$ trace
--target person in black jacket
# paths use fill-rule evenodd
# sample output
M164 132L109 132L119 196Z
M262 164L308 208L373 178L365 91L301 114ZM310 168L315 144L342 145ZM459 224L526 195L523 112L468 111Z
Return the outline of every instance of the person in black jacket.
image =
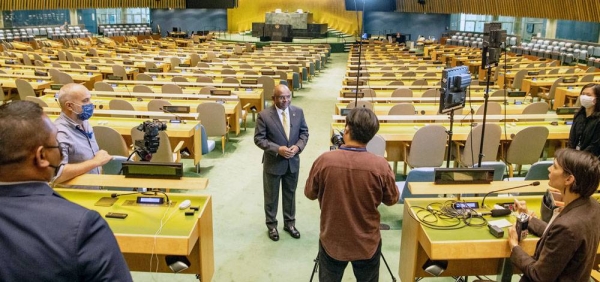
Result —
M600 156L600 104L597 100L600 95L600 85L592 83L584 86L581 91L580 97L579 99L582 107L574 116L573 123L571 127L569 138L568 147L573 149L591 152L596 156Z

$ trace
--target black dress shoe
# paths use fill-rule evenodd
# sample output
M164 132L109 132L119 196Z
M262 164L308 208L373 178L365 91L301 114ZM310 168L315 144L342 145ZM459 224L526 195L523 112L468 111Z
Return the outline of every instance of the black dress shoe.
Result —
M279 234L277 229L275 228L271 229L268 230L268 235L270 239L274 241L278 241L279 239Z
M301 235L300 236L300 232L294 227L296 226L285 226L284 229L284 231L288 232L293 238L299 239Z

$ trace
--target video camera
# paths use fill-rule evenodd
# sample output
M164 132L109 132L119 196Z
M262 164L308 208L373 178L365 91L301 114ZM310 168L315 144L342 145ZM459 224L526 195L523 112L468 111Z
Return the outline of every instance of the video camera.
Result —
M330 140L333 145L330 148L330 150L335 150L340 147L340 146L345 144L343 138L344 132L343 130L341 131L338 130L337 134L334 130L334 132L332 135Z
M150 161L152 157L152 154L156 153L158 149L160 144L159 131L163 131L167 129L167 125L159 120L154 120L150 121L146 121L138 126L137 130L144 132L144 136L143 140L135 140L135 153L139 156L142 161Z

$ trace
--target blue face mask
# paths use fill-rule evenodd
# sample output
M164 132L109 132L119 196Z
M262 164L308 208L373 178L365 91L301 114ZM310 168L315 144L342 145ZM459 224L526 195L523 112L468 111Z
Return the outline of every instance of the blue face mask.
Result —
M81 105L82 111L82 112L77 114L78 119L82 120L83 121L87 120L93 116L94 106L93 104L83 104L85 105Z

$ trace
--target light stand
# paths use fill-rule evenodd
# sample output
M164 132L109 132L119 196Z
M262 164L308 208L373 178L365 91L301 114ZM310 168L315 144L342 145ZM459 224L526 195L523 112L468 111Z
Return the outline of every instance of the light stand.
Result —
M447 131L445 132L448 134L447 157L446 167L449 168L450 166L450 162L452 151L452 139L453 133L454 113L454 109L449 112L450 118L450 129Z
M356 0L354 0L357 21L358 27L357 27L359 34L358 33L359 38L358 53L358 65L356 81L355 96L354 106L356 107L358 105L359 87L360 83L359 83L361 76L361 70L362 66L361 63L363 39L362 36L363 32L363 28L364 26L360 24L358 10L356 2ZM365 0L363 0L363 6L362 8L363 16L364 18L365 4Z
M491 71L492 67L498 65L499 58L500 48L506 37L506 31L502 30L490 30L489 33L488 41L484 43L482 54L482 67L487 69L486 88L484 95L484 109L482 123L482 128L481 135L479 152L478 157L478 162L477 166L481 167L483 157L484 157L483 153L485 134L487 113L488 105L489 91L489 87L491 79Z

